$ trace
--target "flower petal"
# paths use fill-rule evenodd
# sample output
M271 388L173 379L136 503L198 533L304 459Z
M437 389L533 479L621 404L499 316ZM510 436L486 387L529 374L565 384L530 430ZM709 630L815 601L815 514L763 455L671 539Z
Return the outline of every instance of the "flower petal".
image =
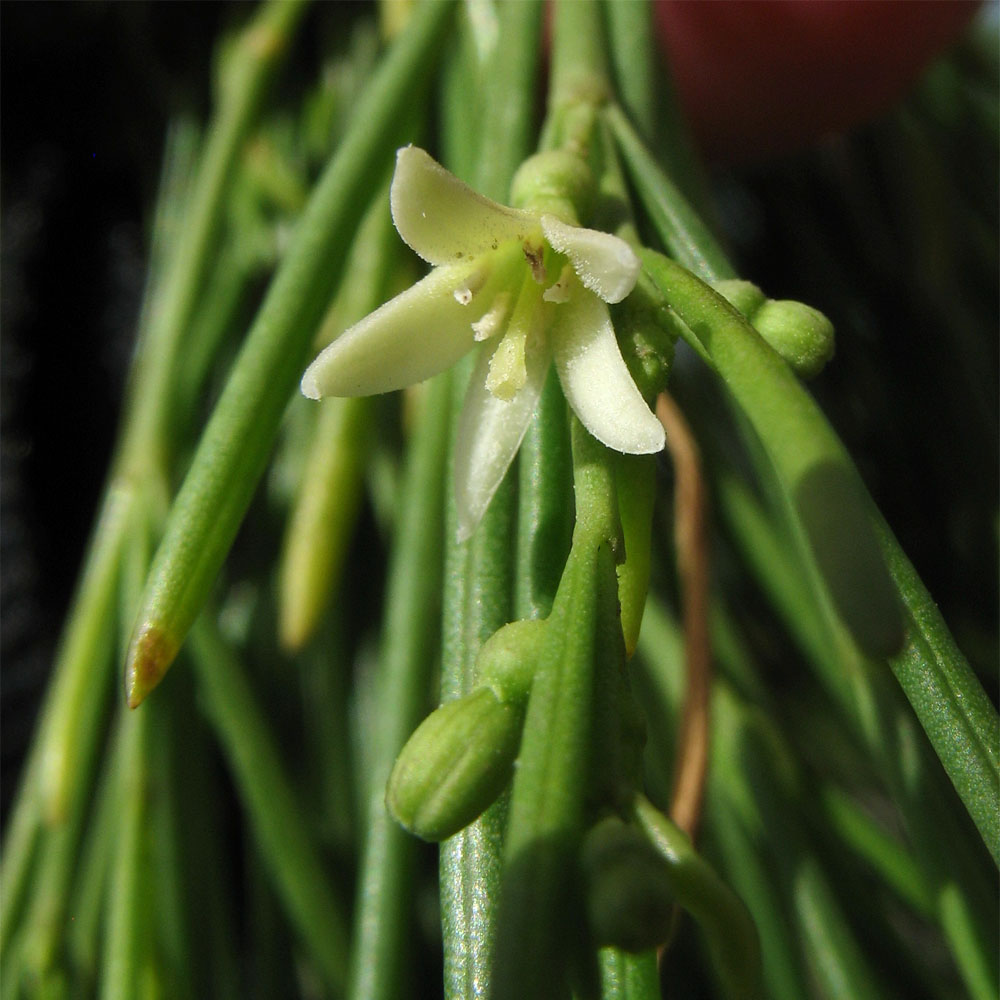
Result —
M418 147L409 146L399 150L390 193L392 217L400 236L422 258L432 264L446 264L473 257L511 241L521 242L530 235L540 233L538 220L530 213L503 206L475 192Z
M607 307L597 296L578 289L567 304L558 306L551 333L552 349L564 394L578 417L590 433L609 448L628 454L646 454L658 452L665 446L665 435L661 424L649 409L631 376L620 352Z
M607 303L616 303L624 299L634 288L641 266L639 258L625 241L613 235L564 223L553 215L545 215L540 218L544 237L554 249L568 257L582 283Z
M307 397L317 399L327 396L360 396L387 392L421 381L451 366L475 345L471 323L479 321L492 302L490 283L467 305L455 299L455 289L463 287L476 269L476 261L462 264L439 268L341 334L308 367L302 379L301 390Z
M489 344L484 345L471 379L461 414L455 449L454 471L459 542L469 538L486 510L519 448L536 407L549 366L550 354L543 339L535 338L526 358L527 382L510 401L500 400L487 389L485 383L492 351Z

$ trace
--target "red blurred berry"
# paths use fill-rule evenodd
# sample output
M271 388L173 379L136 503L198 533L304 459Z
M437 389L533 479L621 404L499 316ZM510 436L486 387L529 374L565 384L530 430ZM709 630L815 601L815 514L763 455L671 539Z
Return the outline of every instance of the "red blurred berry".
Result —
M745 161L790 151L874 117L898 100L932 57L952 43L979 5L967 0L888 0L758 0L754 3L725 0L658 0L656 7L657 30L672 67L681 100L702 149L713 159Z

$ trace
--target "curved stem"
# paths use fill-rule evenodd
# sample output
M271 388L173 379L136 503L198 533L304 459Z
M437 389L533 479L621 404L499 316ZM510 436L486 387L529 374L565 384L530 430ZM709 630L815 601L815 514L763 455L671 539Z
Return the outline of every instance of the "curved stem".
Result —
M657 400L657 415L666 430L667 444L675 469L675 540L682 594L685 643L686 688L670 811L671 818L691 839L695 839L701 816L707 773L712 669L709 630L709 581L708 548L705 533L705 490L697 447L690 429L680 410L669 394L663 392Z

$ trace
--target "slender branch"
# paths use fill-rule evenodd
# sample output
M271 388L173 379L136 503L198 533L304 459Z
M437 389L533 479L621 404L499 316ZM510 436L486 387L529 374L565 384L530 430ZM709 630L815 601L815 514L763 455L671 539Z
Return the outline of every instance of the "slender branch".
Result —
M676 485L675 514L675 537L682 595L685 642L686 689L681 730L674 772L674 782L670 812L671 818L693 840L700 822L707 773L710 695L712 671L708 615L709 589L709 557L705 528L705 489L697 446L689 426L672 397L665 392L658 397L656 412L666 432L668 448L674 465Z

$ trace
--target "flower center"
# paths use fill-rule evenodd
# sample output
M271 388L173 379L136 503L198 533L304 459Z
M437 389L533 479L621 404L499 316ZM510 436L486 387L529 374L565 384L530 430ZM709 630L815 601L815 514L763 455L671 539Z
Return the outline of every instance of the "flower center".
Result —
M530 272L525 277L506 331L490 359L486 387L498 399L510 401L527 381L526 353L534 348L534 342L541 333L543 314L542 289Z

